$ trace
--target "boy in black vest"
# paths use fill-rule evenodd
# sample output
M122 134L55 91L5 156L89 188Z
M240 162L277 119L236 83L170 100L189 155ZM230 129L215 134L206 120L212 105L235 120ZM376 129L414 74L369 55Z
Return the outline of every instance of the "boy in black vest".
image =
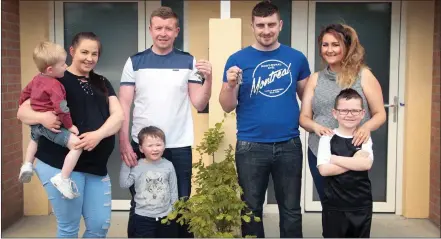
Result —
M338 122L339 126L334 130L334 136L322 136L320 140L317 158L317 166L321 175L324 176L324 197L322 200L322 217L323 237L328 238L354 238L361 237L366 238L370 237L373 201L372 200L371 183L368 174L368 170L372 167L373 159L372 142L371 138L359 147L352 145L353 133L359 125L364 116L365 112L361 96L354 89L345 89L336 97L333 115Z

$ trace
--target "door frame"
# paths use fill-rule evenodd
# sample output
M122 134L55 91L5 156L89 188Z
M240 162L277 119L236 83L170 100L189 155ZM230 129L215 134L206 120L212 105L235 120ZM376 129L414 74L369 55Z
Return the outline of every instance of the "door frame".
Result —
M69 0L65 1L48 1L49 13L49 40L61 45L64 46L64 14L63 7L65 2L85 2L89 3L94 2L138 2L138 51L143 51L147 48L151 46L153 42L151 38L147 36L149 31L148 16L150 16L153 10L161 6L161 1L159 0L150 1L122 0L109 0L105 1L95 0ZM112 210L130 210L130 200L112 200ZM184 33L184 40L185 38L185 31ZM184 47L185 45L185 39L184 41Z
M388 149L386 198L386 202L374 202L374 212L393 212L401 214L402 168L402 141L398 140L402 136L404 111L399 108L397 118L397 122L393 122L393 117L389 117L388 122ZM389 102L393 102L394 96L398 96L401 103L404 99L404 67L405 59L403 56L405 33L402 32L405 30L403 11L403 2L399 1L383 1L392 3L391 18L391 36L390 69ZM315 18L316 2L331 2L329 1L293 1L292 18L292 47L301 51L307 56L310 66L312 72L314 72L315 52ZM301 129L304 134L302 138L304 156L303 159L303 178L304 183L302 189L302 211L321 211L321 205L319 201L313 201L313 182L307 161L307 151L308 133ZM369 1L331 1L334 2L371 2ZM393 109L388 107L389 115L393 115Z

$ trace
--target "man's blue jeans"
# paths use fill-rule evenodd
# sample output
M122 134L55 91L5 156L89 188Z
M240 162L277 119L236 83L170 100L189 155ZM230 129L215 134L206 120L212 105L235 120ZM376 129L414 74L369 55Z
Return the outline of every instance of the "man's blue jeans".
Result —
M190 146L186 147L176 148L166 148L164 152L163 157L170 161L173 165L175 169L177 175L178 191L178 197L189 197L191 193L191 187L192 165L192 150ZM134 185L129 188L132 196L131 205L129 216L128 229L128 237L130 238L135 237L132 216L134 213L135 203L133 198L135 194ZM190 238L194 237L188 230L188 226L178 224L178 238ZM139 150L138 144L132 141L132 146L135 153L137 154L138 160L144 156Z
M264 202L269 180L270 173L273 180L276 199L278 204L280 221L279 225L281 238L298 238L303 237L302 230L302 219L300 203L303 156L300 138L297 137L287 141L274 143L259 143L243 141L238 140L236 144L236 164L240 186L242 187L244 194L241 196L255 216L262 218ZM253 219L250 223L242 222L242 236L251 235L261 238L265 237L264 231L263 222L254 222Z

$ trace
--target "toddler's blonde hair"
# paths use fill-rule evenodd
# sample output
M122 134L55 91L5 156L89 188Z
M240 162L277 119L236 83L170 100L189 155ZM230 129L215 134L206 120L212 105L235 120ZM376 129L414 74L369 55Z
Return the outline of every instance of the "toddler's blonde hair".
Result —
M66 58L67 54L64 48L60 45L52 42L44 41L45 42L40 42L35 48L33 54L33 59L38 69L41 73L45 73L47 67L52 66L64 59Z

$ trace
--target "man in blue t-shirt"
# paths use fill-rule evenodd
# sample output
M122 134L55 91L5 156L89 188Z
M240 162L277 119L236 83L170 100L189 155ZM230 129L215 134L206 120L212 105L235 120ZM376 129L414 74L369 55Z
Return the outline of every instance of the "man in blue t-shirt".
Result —
M296 98L296 92L301 100L310 72L308 61L302 53L278 42L278 37L283 25L277 6L269 2L265 1L257 4L252 11L252 26L255 38L255 43L231 55L227 61L224 72L222 89L219 98L223 111L230 112L236 109L237 123L236 165L239 179L239 183L243 190L243 199L255 216L262 217L263 206L270 173L274 182L274 187L280 215L280 237L302 237L302 219L300 203L302 168L302 148L299 136L299 105ZM263 222L242 223L242 236L251 235L264 238Z

